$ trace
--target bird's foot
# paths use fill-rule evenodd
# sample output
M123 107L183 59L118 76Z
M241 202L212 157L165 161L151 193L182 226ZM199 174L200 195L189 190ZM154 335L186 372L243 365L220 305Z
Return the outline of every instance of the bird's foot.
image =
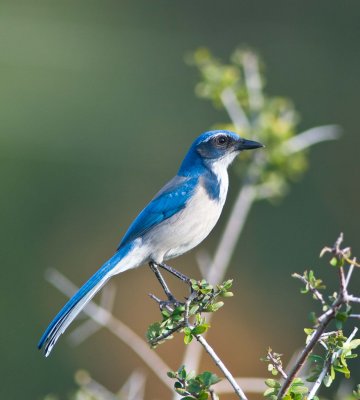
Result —
M162 300L153 294L151 293L149 293L149 295L153 300L157 302L161 310L166 309L171 312L177 307L184 305L185 303L178 300L171 294L168 294L168 300Z

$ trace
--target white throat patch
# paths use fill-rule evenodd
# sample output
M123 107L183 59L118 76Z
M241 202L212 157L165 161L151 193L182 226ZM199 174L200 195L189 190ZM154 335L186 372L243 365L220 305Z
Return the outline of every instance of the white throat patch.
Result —
M232 152L227 154L223 157L211 163L211 169L217 178L219 182L220 187L219 200L222 205L223 205L226 199L228 188L228 182L229 182L227 169L237 155L237 152Z

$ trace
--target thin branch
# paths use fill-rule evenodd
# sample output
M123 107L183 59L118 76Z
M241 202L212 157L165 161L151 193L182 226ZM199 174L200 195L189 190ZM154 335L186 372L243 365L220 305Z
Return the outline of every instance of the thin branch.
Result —
M352 295L348 295L347 298L349 302L360 303L360 298L358 297L356 297Z
M256 193L254 186L251 184L245 184L240 191L232 210L223 234L221 238L212 263L208 271L206 278L212 285L223 280L225 274L234 251L239 237L244 226L249 212L254 201L255 201Z
M91 319L87 319L73 331L69 334L68 339L72 346L77 346L79 345L91 336L98 332L102 327L102 325L98 324L95 320Z
M212 261L211 257L208 251L203 248L200 248L195 254L196 261L200 271L201 275L202 276L206 276L206 275L209 265L211 265Z
M213 389L209 389L210 396L211 400L216 400L217 398L217 397Z
M345 278L344 267L339 267L339 294L329 309L318 318L318 323L319 325L313 333L309 341L306 345L281 388L278 395L278 399L282 399L284 395L285 395L291 384L303 366L306 360L316 344L316 343L320 341L324 331L333 318L335 317L336 313L341 306L350 302L360 302L360 298L347 294L347 287L349 280ZM344 251L339 248L343 240L343 236L341 233L332 249L325 248L325 252L331 252L336 255L340 254L343 255Z
M326 305L326 303L323 298L322 294L315 288L311 285L309 281L303 276L296 273L293 273L292 276L293 277L301 280L309 289L315 297L317 299L321 302L322 305Z
M314 127L294 136L283 144L284 148L289 155L303 150L323 141L327 141L339 139L341 135L342 131L341 127L337 125L323 125L325 126Z
M328 371L331 365L331 357L330 357L325 361L324 366L320 374L316 380L310 392L309 391L308 400L314 399L313 398L316 394Z
M266 390L266 386L264 382L267 378L258 378L250 377L246 378L240 377L235 378L238 385L242 388L244 392L255 393L262 393ZM220 394L224 394L233 393L233 388L227 380L223 380L215 385L216 392Z
M354 270L355 266L357 260L355 256L352 261L347 274L345 282L345 286L347 289L350 282L351 277Z
M174 334L176 332L182 329L186 326L185 322L183 322L170 329L166 332L152 340L148 341L151 346L155 346L161 342L162 341L168 338Z
M278 399L282 399L282 398L286 393L292 382L299 372L304 364L309 355L317 343L326 328L332 319L335 314L335 311L332 307L329 311L332 313L323 313L327 315L322 321L317 329L313 333L310 340L302 351L298 359L292 369L289 373L287 378L283 384L280 390L278 395Z
M143 400L145 395L146 375L140 370L134 370L131 374L127 380L118 393L118 398L122 399L131 400Z
M284 378L282 379L287 379L287 375L283 369L281 363L281 361L277 360L274 356L271 349L269 349L267 356L268 356L275 368L281 375Z
M149 348L148 344L125 324L121 321L115 318L109 311L104 309L92 301L90 301L82 311L100 325L104 326L137 354L149 368L168 388L172 389L172 383L167 377L167 373L171 368L154 352ZM55 269L48 269L46 275L46 279L61 292L69 297L71 297L78 289L73 283Z
M111 392L105 387L101 384L92 378L89 373L83 370L78 370L75 375L75 379L81 390L86 392L88 396L90 396L93 398L100 398L103 400L120 400L115 394Z
M250 124L245 112L242 107L238 100L234 91L229 87L222 92L220 97L224 106L230 117L236 129L241 132L248 132L250 129Z
M203 336L199 335L195 335L195 336L197 340L204 348L207 353L208 353L215 363L223 373L233 388L238 397L243 400L247 400L247 398L245 394L238 384L237 382L221 360Z
M258 59L256 55L250 51L244 52L243 61L244 72L245 78L245 82L247 89L249 102L249 106L252 111L256 111L260 110L263 105L264 101L264 97L262 92L263 86L259 69Z
M347 301L348 295L346 286L346 282L345 278L344 269L345 268L341 267L339 269L339 273L340 291L339 289L340 294L344 300L346 303Z
M68 338L75 347L100 330L103 327L92 319L88 319L81 324L71 332ZM114 285L110 282L103 290L101 293L100 306L107 310L108 310L111 314L115 298L116 290Z

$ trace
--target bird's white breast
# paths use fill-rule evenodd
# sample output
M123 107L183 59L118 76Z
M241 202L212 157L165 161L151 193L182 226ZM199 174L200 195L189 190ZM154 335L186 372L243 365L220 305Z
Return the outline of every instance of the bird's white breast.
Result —
M182 254L192 249L204 240L214 227L219 218L226 198L227 186L226 176L225 181L220 186L221 200L212 200L203 185L199 184L191 198L188 201L185 208L153 229L150 234L146 239L147 244L152 250L151 258L159 262Z

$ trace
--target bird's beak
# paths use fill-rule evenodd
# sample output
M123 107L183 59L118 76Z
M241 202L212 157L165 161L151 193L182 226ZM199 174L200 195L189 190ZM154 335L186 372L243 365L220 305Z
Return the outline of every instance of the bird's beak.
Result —
M250 140L245 139L241 139L237 144L237 150L241 150L239 151L245 150L249 150L258 148L265 147L264 145L258 142Z

